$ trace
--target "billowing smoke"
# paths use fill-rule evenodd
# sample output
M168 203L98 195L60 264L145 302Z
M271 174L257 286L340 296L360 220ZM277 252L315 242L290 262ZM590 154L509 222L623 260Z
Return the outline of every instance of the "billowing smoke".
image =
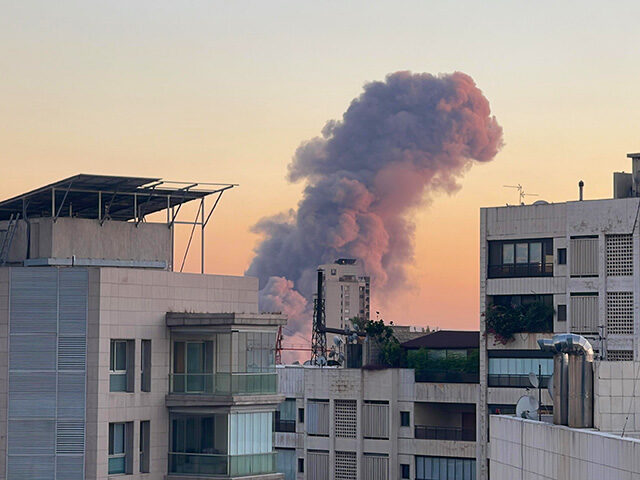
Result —
M301 144L289 166L288 179L293 182L306 181L306 187L296 210L263 219L254 226L254 231L264 236L247 273L259 277L261 288L261 310L266 311L282 311L290 315L288 330L307 333L310 329L311 317L306 301L313 293L316 267L340 257L360 258L372 280L375 295L388 295L406 283L406 268L414 256L414 226L411 214L438 192L452 193L459 188L458 180L475 161L486 162L492 160L502 145L502 129L491 114L488 101L469 76L459 72L438 76L397 72L387 76L386 80L365 84L363 93L353 101L341 119L327 122L320 136Z

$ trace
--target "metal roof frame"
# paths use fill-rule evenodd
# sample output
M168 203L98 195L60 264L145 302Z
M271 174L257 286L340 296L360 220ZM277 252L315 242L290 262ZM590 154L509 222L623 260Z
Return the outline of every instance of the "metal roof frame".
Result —
M78 174L5 200L0 202L0 221L18 217L26 221L32 218L51 217L55 223L59 217L81 218L98 220L102 226L106 221L119 221L134 222L136 226L147 220L145 216L166 210L166 223L173 233L175 224L192 225L191 233L180 270L182 272L196 226L201 226L201 273L204 273L204 247L205 229L224 192L238 185L236 184L170 181L157 178ZM199 199L200 203L196 217L193 221L178 219L182 205ZM214 203L207 212L205 198L210 195L217 195Z

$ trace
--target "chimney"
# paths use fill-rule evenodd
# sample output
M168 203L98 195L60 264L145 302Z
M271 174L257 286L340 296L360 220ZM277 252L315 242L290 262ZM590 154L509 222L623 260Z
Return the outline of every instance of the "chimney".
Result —
M583 201L583 194L584 182L581 180L580 180L578 185L579 187L579 201Z

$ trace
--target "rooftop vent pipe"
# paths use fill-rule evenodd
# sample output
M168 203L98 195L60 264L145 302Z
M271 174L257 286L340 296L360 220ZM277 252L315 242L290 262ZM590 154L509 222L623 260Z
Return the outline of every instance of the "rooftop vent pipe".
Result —
M589 428L593 426L593 349L589 341L580 335L572 334L559 334L550 339L537 340L541 350L554 353L553 395L554 409L554 423L577 428Z
M579 187L579 201L583 201L583 194L584 182L581 180L580 180L578 185Z

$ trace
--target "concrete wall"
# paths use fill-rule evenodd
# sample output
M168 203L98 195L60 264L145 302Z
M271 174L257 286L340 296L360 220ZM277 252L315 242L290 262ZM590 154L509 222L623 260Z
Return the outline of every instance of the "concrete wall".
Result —
M8 367L9 361L8 357L9 331L9 268L0 268L0 413L0 448L0 478L5 478L6 466L7 444L7 436L8 400L7 396L8 390Z
M459 384L415 383L413 369L401 369L368 370L286 366L278 368L280 392L288 398L295 398L297 408L306 408L308 399L330 399L330 428L328 438L305 435L305 424L296 423L296 433L276 433L275 446L281 448L296 448L296 458L305 458L308 450L325 450L330 452L331 477L326 480L333 480L333 464L336 451L356 451L360 460L364 453L380 453L388 455L390 468L389 479L399 478L400 464L410 464L411 478L415 478L415 456L420 455L471 458L476 456L475 442L414 439L414 425L424 424L460 426L461 414L455 412L456 404L474 404L461 406L460 411L472 411L478 399L478 384ZM364 439L362 431L362 411L365 400L387 401L389 405L389 439ZM357 438L335 438L334 433L334 401L339 399L357 400ZM427 407L435 406L436 413L425 420L424 407L420 402L447 402L447 406L431 403ZM400 427L400 411L408 411L410 415L410 427ZM297 475L297 480L303 480L307 478L306 473ZM366 480L362 475L360 466L358 480ZM439 414L446 414L446 418L440 417Z
M626 436L640 437L640 385L637 384L640 373L640 362L626 361L622 362L594 362L594 426L602 431L620 434L624 428Z
M137 227L133 222L106 221L102 224L97 220L62 217L53 222L53 218L35 218L29 220L30 228L25 221L19 221L11 246L9 262L20 262L26 259L49 258L70 258L74 255L78 258L131 260L144 261L165 261L168 267L171 263L172 245L172 231L163 223L140 223ZM6 222L0 222L0 227L6 226ZM30 248L27 258L27 243Z
M640 480L640 441L590 430L576 429L512 417L500 416L490 416L491 446L490 464L491 480L515 480L519 479L534 480L559 479L601 480Z
M256 278L212 275L199 275L137 269L102 268L90 270L88 357L87 441L86 480L106 480L108 455L108 423L134 421L133 460L133 475L126 476L132 480L154 478L162 479L167 472L168 433L168 410L164 401L167 393L170 362L170 333L165 323L165 314L170 311L258 313L258 282ZM135 339L134 362L135 384L134 393L109 392L109 360L111 339ZM139 474L139 420L150 420L151 435L150 474ZM142 339L150 339L152 343L151 392L140 392L140 351Z

